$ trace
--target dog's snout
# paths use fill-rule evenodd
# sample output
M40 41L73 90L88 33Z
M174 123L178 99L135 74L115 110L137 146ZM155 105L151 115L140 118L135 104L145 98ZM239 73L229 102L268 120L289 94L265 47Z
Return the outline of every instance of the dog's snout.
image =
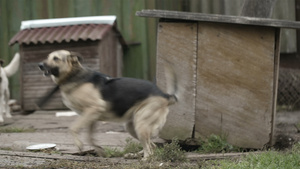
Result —
M38 65L38 66L40 69L41 70L45 70L45 66L43 62L40 62Z

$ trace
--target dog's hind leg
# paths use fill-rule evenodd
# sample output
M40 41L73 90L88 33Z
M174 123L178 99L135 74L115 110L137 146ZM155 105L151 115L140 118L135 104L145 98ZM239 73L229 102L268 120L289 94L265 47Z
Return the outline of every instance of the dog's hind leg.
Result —
M126 125L126 129L131 136L137 139L138 139L137 134L136 134L134 125L133 120L131 120L127 122Z
M159 97L151 97L153 98L149 98L141 103L138 107L134 117L134 124L135 132L137 136L143 147L144 153L144 160L153 153L153 149L155 145L151 140L152 137L157 136L161 128L164 126L169 109L168 108L168 102L166 99Z
M134 123L132 119L130 119L126 124L126 131L133 137L138 140L139 140L137 135L135 129ZM144 152L143 150L137 153L128 153L124 155L124 158L129 159L136 159L142 156Z

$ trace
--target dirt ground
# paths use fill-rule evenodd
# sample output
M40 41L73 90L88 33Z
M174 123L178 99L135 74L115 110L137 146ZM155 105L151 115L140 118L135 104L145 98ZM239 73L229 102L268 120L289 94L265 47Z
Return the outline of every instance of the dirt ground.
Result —
M0 168L10 166L16 166L33 167L44 163L50 160L54 160L63 159L79 161L100 161L105 162L109 161L113 163L133 163L137 160L128 160L121 158L108 159L97 157L89 157L74 155L79 152L74 145L71 136L68 131L68 127L77 116L64 117L56 117L56 111L38 111L34 113L26 116L15 113L12 119L5 119L5 122L0 124L0 129L24 129L25 131L17 133L15 132L0 132ZM294 112L278 112L276 116L276 143L273 147L280 149L289 148L294 143L300 141L300 133L299 129L300 123L300 111ZM117 147L124 147L127 138L131 138L129 134L126 133L122 124L103 122L98 122L95 138L96 142L102 146ZM40 143L56 143L56 149L60 152L59 154L51 153L47 153L31 152L25 149L27 146L37 144ZM84 139L85 131L84 129L80 135L81 138L84 142L84 150L87 151L92 149ZM156 142L164 142L160 139L157 139ZM200 158L199 156L194 158Z

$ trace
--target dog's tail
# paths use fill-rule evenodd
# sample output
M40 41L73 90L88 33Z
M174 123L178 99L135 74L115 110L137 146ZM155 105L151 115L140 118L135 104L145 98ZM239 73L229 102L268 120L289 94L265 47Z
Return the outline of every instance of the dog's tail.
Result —
M11 77L13 75L18 71L20 62L20 57L19 53L16 53L14 56L13 60L5 67L4 68L4 72L5 72L7 77Z
M169 95L169 105L176 103L179 100L180 94L179 80L174 69L171 65L171 63L166 63L165 66L165 74L166 80L167 92Z

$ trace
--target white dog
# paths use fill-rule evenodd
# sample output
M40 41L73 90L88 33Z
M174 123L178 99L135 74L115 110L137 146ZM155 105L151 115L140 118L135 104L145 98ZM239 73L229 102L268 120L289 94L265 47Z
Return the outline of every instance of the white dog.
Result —
M10 64L3 68L2 66L3 62L3 61L0 60L0 122L4 122L3 115L3 113L6 113L6 116L7 118L11 118L10 108L9 107L9 103L8 105L10 95L9 90L9 84L8 77L10 77L16 73L19 67L20 60L20 56L19 53L16 53L13 59L10 63Z

